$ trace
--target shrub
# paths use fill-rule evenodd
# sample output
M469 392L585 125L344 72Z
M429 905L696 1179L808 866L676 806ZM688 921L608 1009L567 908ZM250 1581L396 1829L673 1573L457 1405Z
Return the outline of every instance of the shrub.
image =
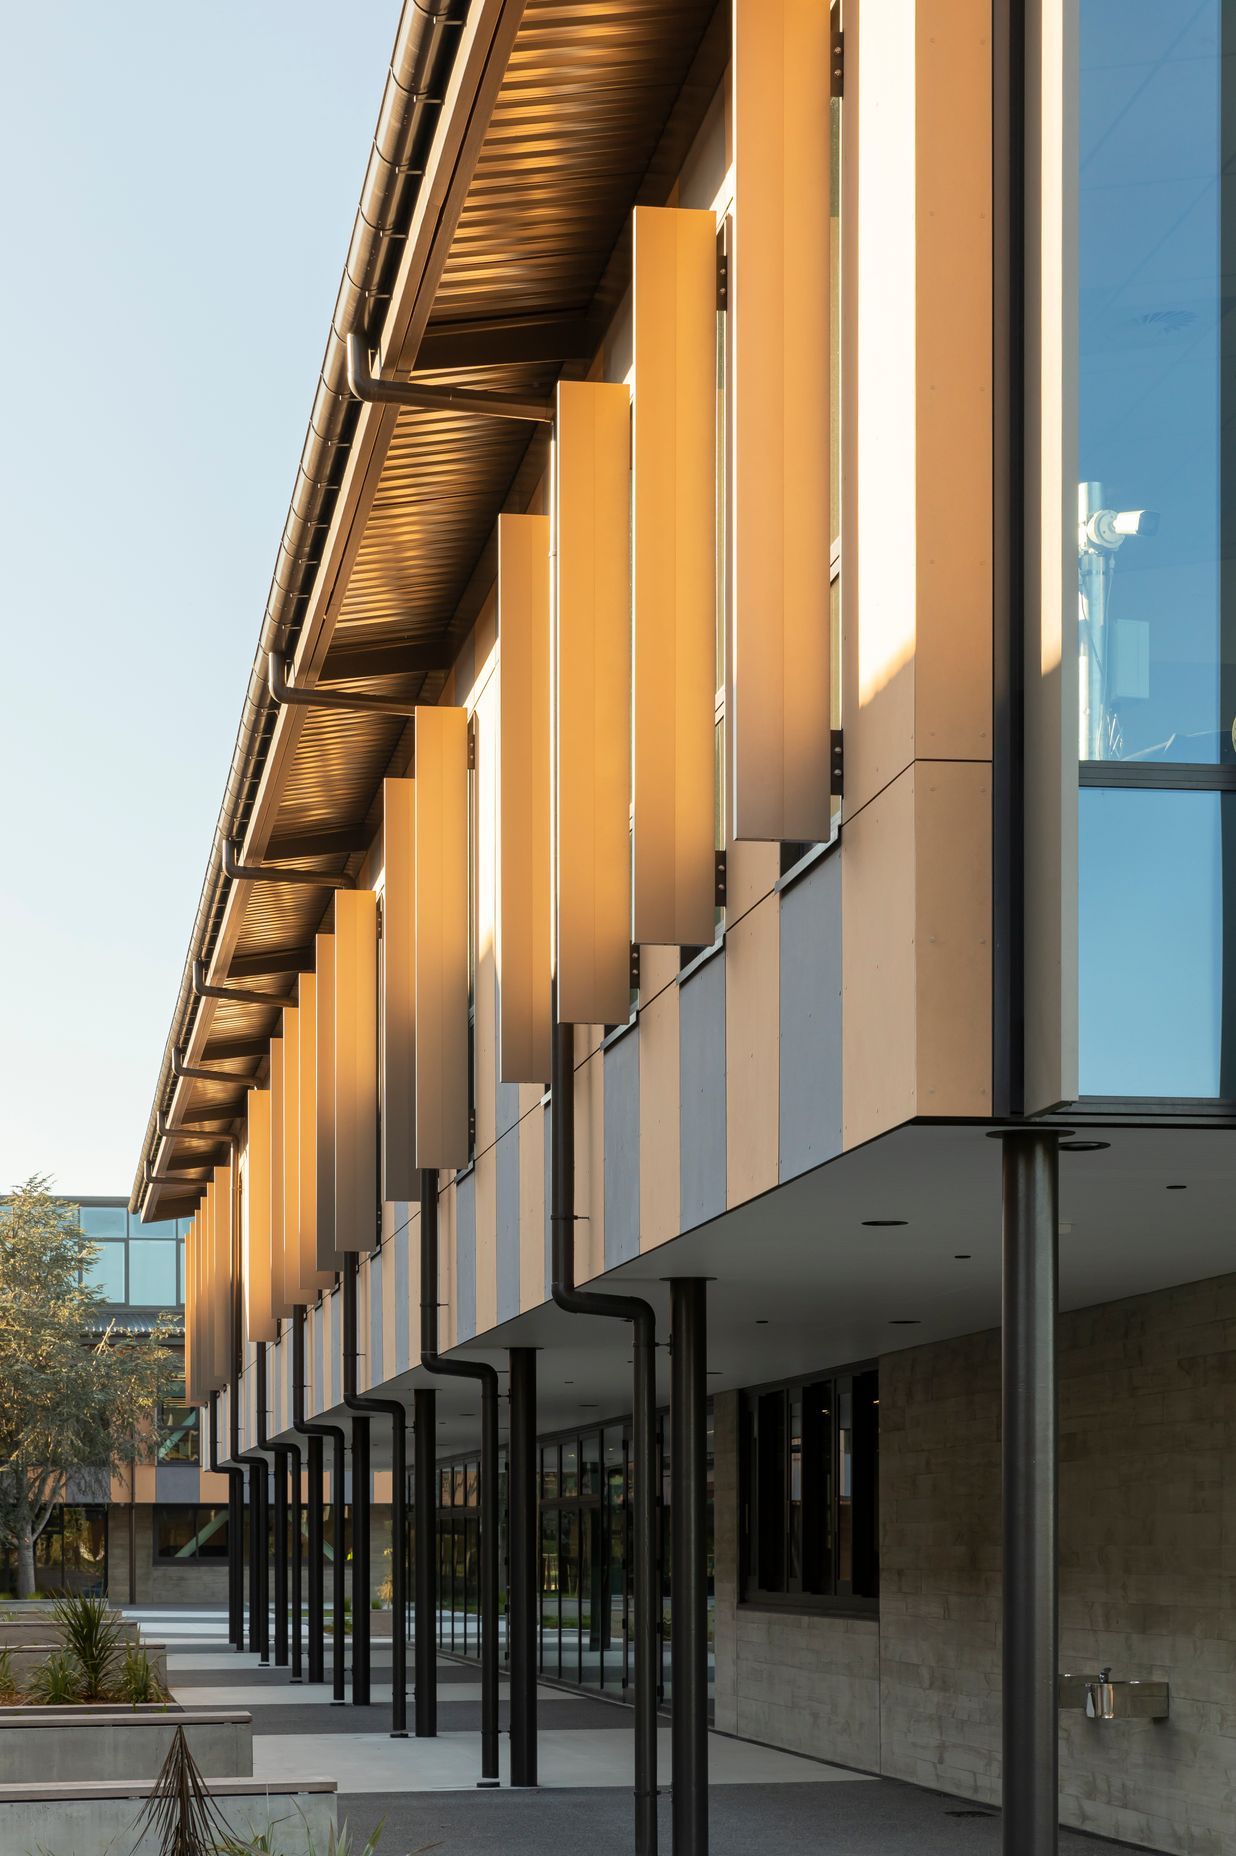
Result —
M5 1702L10 1703L18 1699L20 1692L14 1668L11 1649L6 1648L0 1652L0 1698Z
M131 1642L125 1648L123 1658L113 1678L113 1688L117 1699L123 1700L134 1706L167 1701L169 1697L144 1647Z
M50 1706L71 1704L81 1700L81 1674L75 1661L66 1651L55 1651L47 1658L46 1662L34 1671L30 1679L30 1694L37 1703Z
M64 1649L78 1666L82 1699L103 1701L109 1697L120 1655L120 1624L104 1598L78 1594L58 1597L53 1606L53 1616L61 1632Z

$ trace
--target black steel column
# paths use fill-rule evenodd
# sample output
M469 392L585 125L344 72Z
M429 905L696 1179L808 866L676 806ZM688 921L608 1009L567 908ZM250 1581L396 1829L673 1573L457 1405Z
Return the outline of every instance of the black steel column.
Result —
M351 1595L352 1629L352 1701L354 1705L368 1705L370 1700L370 1623L369 1598L370 1518L370 1420L354 1414L351 1421L352 1522L351 1533L352 1566Z
M282 1452L276 1452L273 1463L274 1496L273 1513L274 1518L273 1543L274 1565L273 1592L274 1616L274 1663L276 1667L287 1667L289 1658L288 1613L288 1531L287 1464Z
M251 1465L250 1472L250 1652L257 1652L263 1665L269 1664L269 1606L267 1582L268 1554L266 1502L267 1466L262 1462Z
M302 1644L303 1639L302 1592L302 1510L301 1455L299 1446L289 1446L286 1459L291 1478L291 1493L288 1516L290 1567L291 1651L290 1664L290 1681L298 1684L303 1678Z
M1002 1131L1003 1183L1003 1848L1006 1856L1054 1856L1058 1848L1058 1440L1056 1330L1058 1299L1058 1133L1029 1128Z
M310 1683L322 1683L325 1678L324 1642L324 1549L323 1504L324 1449L322 1436L310 1436L307 1447L308 1498L307 1509L307 1605L308 1635L307 1678Z
M510 1770L512 1786L537 1785L537 1625L539 1594L537 1539L536 1351L531 1347L510 1348L510 1428L508 1460L509 1558L508 1628L510 1659Z
M436 1523L436 1391L418 1387L414 1394L414 1429L415 1451L414 1478L415 1578L414 1609L415 1669L414 1711L416 1736L433 1737L437 1734L436 1637L437 1534Z
M244 1472L235 1468L228 1472L229 1480L229 1641L234 1649L244 1651Z
M671 1283L672 1323L671 1421L672 1759L672 1845L674 1856L707 1856L708 1844L706 1402L706 1284L703 1278L675 1279Z
M332 1611L332 1706L346 1701L345 1607L346 1591L345 1515L346 1495L345 1439L341 1428L334 1438L332 1490Z

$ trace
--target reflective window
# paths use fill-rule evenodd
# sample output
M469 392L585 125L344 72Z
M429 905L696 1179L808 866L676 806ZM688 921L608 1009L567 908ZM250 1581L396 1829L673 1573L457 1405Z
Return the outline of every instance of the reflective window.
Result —
M80 1221L83 1232L90 1237L125 1237L127 1226L127 1214L124 1206L99 1206L83 1205L80 1209Z
M135 1217L132 1222L131 1236L136 1238L159 1239L169 1239L176 1237L178 1220L171 1220L148 1223L142 1223Z
M195 1558L226 1559L228 1551L228 1510L224 1507L208 1507L188 1505L160 1505L154 1509L153 1546L154 1558L159 1561L176 1561Z
M176 1246L174 1242L131 1242L129 1250L129 1303L137 1307L170 1307L176 1303Z
M1231 343L1221 336L1233 289L1233 115L1222 107L1236 30L1221 0L1174 6L1162 0L1081 0L1079 154L1079 651L1081 759L1106 762L1231 762L1236 696L1231 519L1222 520L1221 489L1229 463L1234 410Z
M104 1242L95 1245L95 1254L85 1262L83 1273L84 1281L100 1292L108 1303L124 1304L126 1300L125 1261L126 1246L123 1242L117 1243Z
M1109 1096L1215 1097L1236 1094L1230 1053L1224 1048L1225 1003L1236 981L1231 944L1236 915L1233 892L1236 863L1236 796L1214 792L1087 788L1080 794L1080 1076L1083 1095Z

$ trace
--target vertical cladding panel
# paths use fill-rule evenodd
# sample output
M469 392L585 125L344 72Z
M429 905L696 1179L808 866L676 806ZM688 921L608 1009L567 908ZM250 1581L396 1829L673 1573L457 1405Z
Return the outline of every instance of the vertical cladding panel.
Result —
M299 1101L301 1023L299 1007L287 1007L283 1015L283 1226L282 1271L284 1301L289 1308L300 1300L300 1185L301 1171L299 1149L300 1116Z
M563 382L558 389L556 463L556 635L557 977L559 1018L578 1024L623 1023L629 1012L631 893L630 848L630 402L625 385Z
M731 704L734 833L741 838L823 840L829 836L830 625L830 538L822 513L829 509L830 357L830 135L829 10L814 0L735 0L733 18L735 190L734 317L734 596Z
M847 1150L910 1118L915 1111L914 822L913 771L904 773L857 814L844 827L842 855L843 1049L844 1142Z
M482 1153L492 1146L497 1134L498 1015L496 937L498 842L496 828L497 721L498 693L495 680L490 678L478 696L472 718L476 767L471 780L474 853L472 882L474 954L473 1043L473 1106L475 1114L474 1152Z
M391 1240L383 1246L380 1256L382 1323L382 1379L392 1377L397 1371L395 1328L396 1324L396 1285L395 1246Z
M419 1218L416 1207L410 1202L398 1202L394 1207L396 1215L391 1243L394 1261L393 1283L395 1372L406 1372L411 1364L412 1312L411 1307L412 1282L419 1279L417 1264L419 1257Z
M633 939L642 943L701 944L711 938L714 917L716 618L716 405L717 385L716 224L713 212L636 206L633 218L634 376L633 427L634 703Z
M270 1118L269 1210L268 1225L270 1252L270 1292L272 1313L278 1318L286 1318L292 1310L285 1291L285 1140L284 1041L281 1036L271 1039L269 1072Z
M469 926L468 720L463 708L418 707L416 712L415 853L416 927L416 1164L418 1168L458 1168L467 1164L469 1149L468 1044Z
M495 1151L497 1208L496 1247L496 1318L499 1323L512 1319L520 1312L520 1150L518 1130L513 1130L500 1138Z
M414 1200L419 1189L414 1160L413 1135L415 1116L415 932L414 781L388 778L383 783L382 1032L382 1119L383 1201Z
M316 1129L315 1230L315 1259L318 1272L332 1271L336 1266L335 1207L335 1098L335 936L319 933L316 938L315 1076Z
M312 1395L308 1405L311 1412L319 1412L327 1408L329 1402L324 1363L328 1300L311 1310L311 1353L313 1380Z
M500 1076L504 1082L545 1082L549 1075L552 947L550 688L550 523L545 516L502 514L498 523L500 662L499 775L499 857L497 958L500 1001Z
M521 1310L536 1307L546 1298L545 1270L546 1266L545 1233L546 1218L544 1157L546 1112L538 1106L523 1117L513 1135L519 1141L519 1281Z
M585 1056L588 1040L586 1032L580 1029L576 1034L575 1062L576 1197L575 1256L577 1281L584 1282L605 1269L605 1241L604 1062L598 1051Z
M331 1292L329 1299L329 1332L327 1369L330 1403L334 1403L342 1397L342 1291L337 1289Z
M370 1389L379 1383L384 1375L383 1289L380 1248L364 1259L365 1292L362 1300L366 1318L366 1332L363 1338L364 1354L364 1389Z
M496 1153L492 1146L479 1154L471 1175L473 1184L474 1308L474 1331L485 1332L496 1320L497 1292L497 1252L496 1203L497 1181Z
M726 1207L726 959L717 956L703 965L679 988L681 1128L680 1220L684 1231L722 1213Z
M917 1009L916 1109L922 1115L984 1116L991 1114L991 769L987 763L922 762L915 768L916 885L915 892L915 934Z
M726 937L726 982L727 1200L732 1206L754 1197L778 1183L779 1074L779 896L773 895L759 904L730 929Z
M603 1107L604 1143L604 1264L609 1269L638 1255L640 1248L640 1138L641 1116L639 1055L641 1034L638 1030L626 1034L603 1052L604 1076Z
M547 1302L552 1293L552 1226L551 1222L552 1204L552 1103L548 1111L544 1113L542 1125L542 1226L544 1269L544 1295Z
M837 1155L842 1148L841 877L840 856L832 854L782 895L780 928L780 1179L788 1179Z
M477 1333L476 1304L476 1236L475 1213L475 1173L471 1172L458 1180L453 1195L454 1207L455 1293L454 1298L454 1332L450 1344L459 1344Z
M271 1306L269 1219L270 1215L269 1181L271 1156L271 1098L268 1089L250 1089L248 1095L247 1176L245 1238L246 1334L250 1341L275 1339L275 1324Z
M297 1148L299 1174L298 1199L298 1237L294 1255L296 1280L293 1299L303 1304L311 1302L319 1289L329 1286L332 1274L318 1268L318 1182L319 1178L317 1041L318 1037L318 983L316 973L301 973L299 981L299 1069L297 1104L299 1122Z
M644 1250L675 1236L679 1230L681 1178L680 1143L680 1110L679 989L673 983L641 1010L639 1022L639 1240Z
M235 1186L235 1160L215 1171L215 1186L217 1206L214 1246L215 1264L215 1281L212 1318L212 1372L215 1386L221 1390L226 1386L231 1366L231 1236Z
M377 896L372 890L338 891L335 898L334 1051L335 1097L335 1245L342 1252L370 1251L377 1243L379 1195L377 1160L378 1154L377 952L378 948Z

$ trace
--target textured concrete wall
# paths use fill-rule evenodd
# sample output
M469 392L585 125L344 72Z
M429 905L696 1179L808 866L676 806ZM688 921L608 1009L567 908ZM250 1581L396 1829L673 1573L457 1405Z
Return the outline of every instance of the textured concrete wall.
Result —
M1072 1826L1178 1856L1231 1856L1236 1735L1236 1275L1069 1314L1061 1320L1061 1668L1170 1682L1169 1722L1094 1723L1075 1710L1061 1714L1061 1820ZM880 1363L880 1622L759 1609L738 1603L737 1397L716 1400L716 1719L718 1728L989 1803L999 1800L1001 1727L1000 1348L995 1331L885 1356Z
M1168 1723L1092 1723L1075 1711L1061 1716L1061 1818L1071 1825L1184 1856L1217 1856L1232 1849L1232 1773L1236 1760L1236 1284L1236 1275L1070 1314L1061 1321L1061 1667L1082 1672L1109 1663L1116 1677L1167 1678L1172 1688ZM883 1770L987 1801L998 1798L1000 1777L999 1343L994 1333L887 1357L881 1363L881 1697Z
M198 1560L175 1563L155 1563L153 1556L153 1509L148 1505L112 1504L108 1518L108 1595L114 1604L129 1603L129 1515L135 1516L135 1599L138 1604L167 1603L194 1605L213 1605L227 1602L227 1561Z

